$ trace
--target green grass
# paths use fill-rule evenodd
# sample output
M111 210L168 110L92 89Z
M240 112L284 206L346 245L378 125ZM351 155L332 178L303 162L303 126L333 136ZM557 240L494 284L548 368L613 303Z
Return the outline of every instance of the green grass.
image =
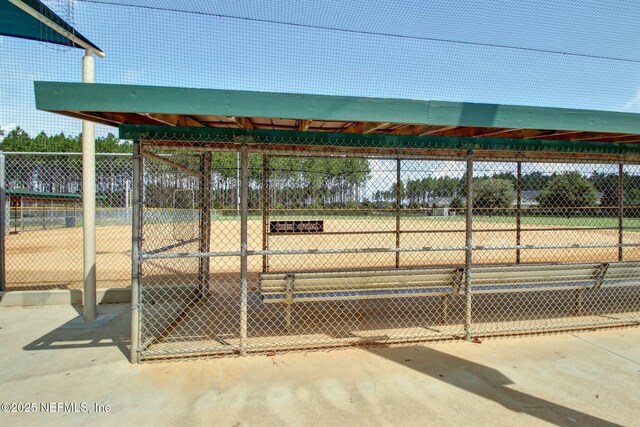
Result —
M617 228L618 224L618 217L575 217L553 216L522 216L521 221L522 225L533 226L576 227L604 227ZM395 216L389 215L379 216L375 215L367 216L343 215L319 215L315 216L307 215L271 215L269 220L316 220L320 219L329 220L384 220L395 221ZM401 216L402 220L421 221L427 221L436 223L451 222L464 222L464 216L435 217L433 216L411 215L406 214ZM515 226L517 219L513 216L506 216L494 215L490 216L482 215L474 215L474 222L495 223ZM623 227L640 227L640 218L625 218L623 222ZM260 219L260 216L250 215L250 219Z

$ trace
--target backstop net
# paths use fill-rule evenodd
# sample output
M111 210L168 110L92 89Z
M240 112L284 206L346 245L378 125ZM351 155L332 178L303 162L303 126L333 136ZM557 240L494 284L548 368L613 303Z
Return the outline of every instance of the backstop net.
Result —
M530 153L419 149L394 150L316 146L300 139L260 142L247 138L225 139L161 134L142 137L137 146L134 203L134 290L138 297L134 328L139 336L134 357L148 359L185 355L212 356L348 346L464 339L637 324L640 320L640 167L629 157L596 153Z

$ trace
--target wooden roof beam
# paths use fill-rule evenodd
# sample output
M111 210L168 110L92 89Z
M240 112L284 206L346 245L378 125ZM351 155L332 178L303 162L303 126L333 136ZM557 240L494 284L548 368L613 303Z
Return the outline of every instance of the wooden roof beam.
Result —
M533 136L526 137L523 139L553 139L552 137L562 136L566 137L567 136L583 133L578 131L543 131L538 134ZM569 138L560 138L563 139L571 139Z
M97 123L109 126L113 126L117 127L120 123L116 120L108 117L105 114L97 112L83 112L71 111L66 113L79 119L91 121Z
M104 112L103 112L102 115L108 119L120 123L128 124L147 125L165 125L165 124L155 119L149 117L143 114L131 113Z
M519 128L515 129L488 129L477 134L473 136L474 138L491 137L502 137L506 134L507 136L513 133L521 132L523 130Z
M299 120L297 121L296 122L296 126L297 130L302 131L308 131L309 128L311 124L312 120Z
M237 126L241 128L248 129L254 129L254 125L248 117L241 117L233 116L231 117L230 117Z
M205 127L205 125L189 116L184 115L172 114L166 114L146 113L145 116L164 124L171 126L184 126L201 127Z
M432 125L432 129L426 131L418 134L420 136L425 136L434 134L439 132L443 132L447 131L452 130L458 127L457 125L455 126L439 126L434 128Z
M389 123L377 122L358 122L351 125L344 130L345 133L356 133L367 134L379 129L385 126L389 125Z
M637 137L637 135L625 134L600 133L595 133L588 132L577 135L576 137L571 137L571 140L578 141L599 141L604 139L607 140L612 139L623 138L633 136Z

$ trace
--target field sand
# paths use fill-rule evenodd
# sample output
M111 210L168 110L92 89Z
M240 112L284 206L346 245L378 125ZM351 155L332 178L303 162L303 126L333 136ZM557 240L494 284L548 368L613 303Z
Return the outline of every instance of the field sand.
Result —
M8 289L57 289L82 288L82 228L63 228L50 230L32 231L7 236L7 275ZM325 234L313 235L273 235L269 237L269 250L361 248L395 248L395 219L349 218L325 220ZM97 276L99 288L124 287L129 286L131 266L131 229L129 225L97 227ZM267 258L270 271L289 271L373 268L395 268L395 253L360 253L353 254L272 255ZM463 247L465 242L464 221L405 218L401 225L403 231L432 230L430 233L406 233L401 235L400 247L407 248L448 247ZM534 226L542 231L527 231L531 226L525 226L522 233L522 245L618 244L618 230L563 231L551 226ZM589 249L527 249L521 251L521 263L615 261L618 255L618 248L593 248ZM143 273L155 282L186 283L195 278L198 266L198 258L145 261ZM193 224L150 224L144 228L144 251L174 244L179 239L195 237L197 227ZM412 252L400 254L400 266L404 268L439 265L459 265L464 263L464 250ZM474 245L483 246L516 245L516 231L495 231L512 225L489 222L474 221ZM240 247L240 225L237 220L212 221L211 251L238 251ZM515 264L516 250L474 250L473 262L480 264ZM215 257L211 262L211 275L223 277L236 277L240 265L238 257ZM249 250L262 250L262 220L249 220ZM263 257L259 255L249 256L249 270L254 278L262 269ZM640 260L640 248L624 248L624 260ZM640 233L624 232L624 243L640 243ZM193 242L168 252L197 252L197 245ZM355 233L347 235L329 234L344 231Z

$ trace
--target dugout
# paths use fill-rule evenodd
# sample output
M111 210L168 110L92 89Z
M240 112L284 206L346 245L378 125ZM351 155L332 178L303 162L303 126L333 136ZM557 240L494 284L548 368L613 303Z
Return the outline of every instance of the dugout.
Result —
M142 86L35 82L36 108L120 128L120 138L134 140L134 199L132 265L132 360L185 356L213 356L361 345L385 345L640 324L640 246L637 198L640 189L640 114L518 106ZM523 209L523 191L537 195ZM445 208L456 215L436 215Z
M82 214L82 195L73 193L46 192L16 189L10 189L5 191L9 210L9 221L7 225L10 233L18 233L31 230L44 230L52 228L69 228L76 227L77 220ZM105 196L97 195L96 200L102 203L106 200Z

